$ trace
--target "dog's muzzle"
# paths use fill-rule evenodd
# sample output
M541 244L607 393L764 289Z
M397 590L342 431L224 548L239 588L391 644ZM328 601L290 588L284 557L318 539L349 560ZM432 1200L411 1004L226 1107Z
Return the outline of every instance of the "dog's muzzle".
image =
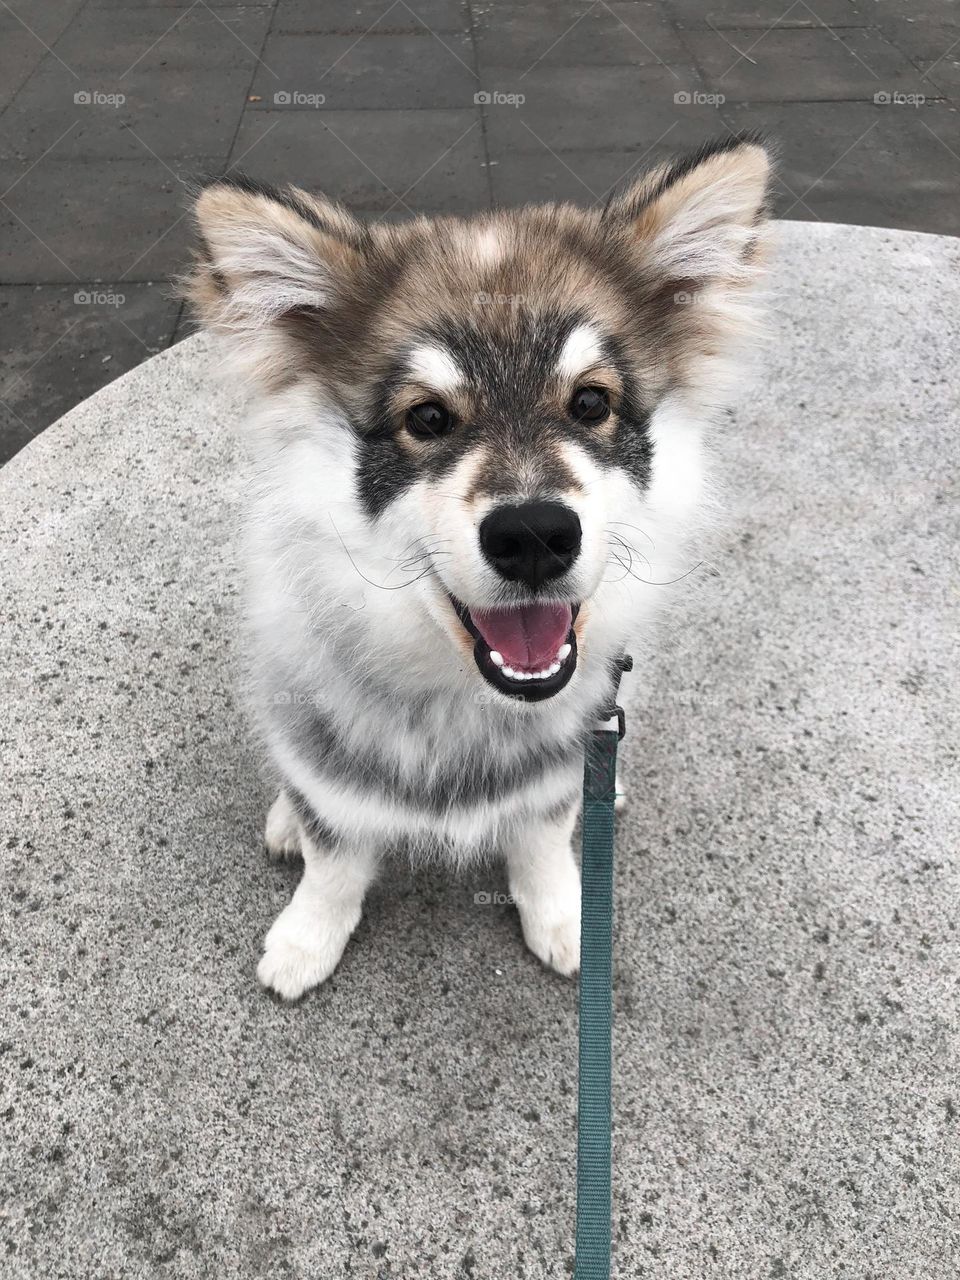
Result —
M474 639L474 658L480 672L490 685L506 696L532 702L548 699L564 688L574 673L577 663L577 640L573 625L579 610L579 604L533 602L506 608L472 609L451 597L452 603L462 624Z

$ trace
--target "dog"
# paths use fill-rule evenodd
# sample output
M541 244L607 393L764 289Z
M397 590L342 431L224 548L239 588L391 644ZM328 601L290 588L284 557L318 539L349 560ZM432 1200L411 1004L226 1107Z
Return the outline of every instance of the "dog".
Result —
M770 149L759 136L728 138L654 167L596 210L560 204L369 225L320 195L227 176L204 187L196 202L199 247L185 289L203 325L218 336L228 371L248 388L253 479L246 512L248 666L252 719L281 786L266 822L265 844L276 856L303 854L303 879L267 934L257 977L283 999L295 1000L333 973L360 918L363 900L383 857L398 849L459 864L492 852L504 859L527 946L545 965L571 976L580 964L580 883L571 838L577 815L585 737L612 697L621 655L649 631L666 583L688 568L690 544L710 503L709 437L738 391L740 358L755 336L769 214Z

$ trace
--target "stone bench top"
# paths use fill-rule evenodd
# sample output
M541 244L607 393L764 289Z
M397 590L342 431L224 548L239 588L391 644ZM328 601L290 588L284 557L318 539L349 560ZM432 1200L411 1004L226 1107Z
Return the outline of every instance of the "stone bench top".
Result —
M540 967L523 946L498 865L455 877L388 866L335 977L296 1007L275 1003L254 982L260 939L291 891L298 870L267 863L260 839L269 797L239 709L237 526L245 462L233 429L237 406L214 383L210 345L196 337L139 367L70 412L0 471L3 872L0 937L1 1273L18 1277L517 1277L556 1280L572 1259L576 1074L576 987ZM957 377L960 242L912 233L786 222L774 266L772 339L718 450L732 516L705 570L670 590L689 602L629 679L630 729L624 770L632 807L619 825L616 948L614 1233L618 1276L932 1279L956 1274L960 1152L957 741Z

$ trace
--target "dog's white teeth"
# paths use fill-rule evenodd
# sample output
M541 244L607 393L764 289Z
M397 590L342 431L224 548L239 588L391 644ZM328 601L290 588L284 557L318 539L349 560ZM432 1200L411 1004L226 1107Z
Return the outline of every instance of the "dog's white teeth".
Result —
M561 666L561 662L554 662L545 674L551 676L559 672Z
M491 661L495 666L506 669L504 666L504 659L502 654L497 651L491 650L489 656Z
M509 678L518 678L516 672L511 668L503 664L502 669L503 674Z
M569 656L572 650L571 644L566 643L562 645L557 654L557 661L562 662Z

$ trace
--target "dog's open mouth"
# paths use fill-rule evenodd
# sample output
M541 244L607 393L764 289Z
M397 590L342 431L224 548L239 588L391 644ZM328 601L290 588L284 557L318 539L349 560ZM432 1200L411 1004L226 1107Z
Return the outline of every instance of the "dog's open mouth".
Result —
M529 701L540 701L555 695L569 682L577 665L577 642L573 624L579 610L579 604L561 603L530 603L507 608L471 609L458 601L451 600L464 627L474 639L474 658L480 672L491 685L503 694Z

